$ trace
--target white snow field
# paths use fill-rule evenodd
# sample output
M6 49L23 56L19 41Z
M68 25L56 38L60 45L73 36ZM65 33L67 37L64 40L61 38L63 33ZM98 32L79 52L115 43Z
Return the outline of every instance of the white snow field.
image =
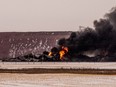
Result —
M0 87L116 87L116 75L91 75L83 74L85 75L81 74L16 74L4 73L0 73Z

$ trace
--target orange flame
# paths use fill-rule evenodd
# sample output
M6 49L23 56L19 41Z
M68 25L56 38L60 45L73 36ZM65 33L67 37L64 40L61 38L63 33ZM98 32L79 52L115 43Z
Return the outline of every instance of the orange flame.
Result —
M64 47L63 45L62 49L66 51L67 54L68 51L68 47Z
M60 59L63 60L64 55L68 52L68 48L63 46L61 51L59 52L60 56Z
M59 51L60 56L60 60L63 60L64 55L68 52L68 48L63 46L62 47L61 51ZM49 52L48 56L52 57L53 55L53 53L51 52Z
M48 56L52 56L52 52L49 52Z

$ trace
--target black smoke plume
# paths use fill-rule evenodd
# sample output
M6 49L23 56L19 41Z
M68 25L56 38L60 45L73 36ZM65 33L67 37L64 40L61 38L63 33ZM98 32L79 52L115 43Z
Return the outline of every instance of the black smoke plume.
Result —
M105 17L100 19L101 20L96 20L93 22L94 28L90 28L88 27L83 29L83 30L75 32L72 32L69 38L63 38L59 40L58 45L63 46L65 46L69 48L69 52L67 53L72 56L76 54L80 54L87 51L92 51L99 50L99 53L104 56L104 55L108 55L113 54L116 52L116 7L114 8L112 8L111 12L106 14Z

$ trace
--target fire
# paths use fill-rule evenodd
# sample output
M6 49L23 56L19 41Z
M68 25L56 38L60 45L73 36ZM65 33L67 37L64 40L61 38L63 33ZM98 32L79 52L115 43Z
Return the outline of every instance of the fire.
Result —
M64 55L68 52L68 47L66 47L62 46L61 50L59 50L59 51L55 53L53 52L49 52L48 56L53 57L55 57L57 54L58 52L60 60L63 60Z
M60 56L60 59L63 60L63 56L68 52L68 48L63 46L61 51L59 52Z
M66 51L67 54L68 51L68 47L64 47L63 45L62 49Z
M52 56L52 52L49 52L48 56Z

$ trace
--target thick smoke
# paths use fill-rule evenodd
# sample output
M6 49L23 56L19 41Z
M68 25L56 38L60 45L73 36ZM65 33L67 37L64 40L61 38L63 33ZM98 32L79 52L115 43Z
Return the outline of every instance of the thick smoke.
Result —
M77 54L82 54L84 52L88 51L92 51L99 50L99 53L104 56L104 55L108 55L113 54L116 52L116 8L113 8L110 13L108 13L104 16L106 17L99 20L95 20L93 23L94 27L93 29L88 27L83 30L76 32L72 32L72 33L68 39L64 38L60 39L58 43L61 46L65 46L69 48L69 52L68 52L70 56Z
M116 7L113 7L110 12L109 14L108 12L105 16L111 23L113 26L115 31L116 29Z

